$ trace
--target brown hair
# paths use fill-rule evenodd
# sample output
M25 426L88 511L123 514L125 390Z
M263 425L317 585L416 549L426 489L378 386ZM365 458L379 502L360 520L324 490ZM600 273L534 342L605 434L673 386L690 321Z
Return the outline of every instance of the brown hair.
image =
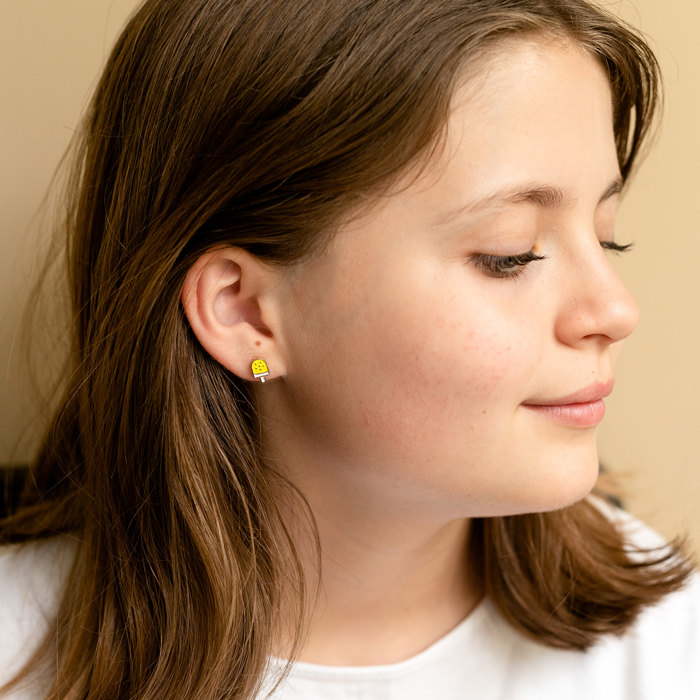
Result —
M56 630L39 653L59 659L50 698L251 698L259 688L283 587L305 588L299 562L272 496L274 475L260 456L256 412L246 384L221 367L197 344L178 301L187 270L202 253L219 243L239 246L265 261L286 266L314 253L339 219L358 199L383 187L433 147L445 123L456 78L503 38L523 34L568 38L598 58L609 75L614 103L614 125L621 171L627 178L658 104L658 68L651 51L636 33L582 0L147 0L132 18L114 48L79 134L73 191L66 226L73 323L73 353L70 380L34 466L34 483L22 511L4 523L4 540L21 542L71 532L78 542L71 582L59 611ZM585 501L561 512L474 521L474 558L487 592L512 626L550 645L583 649L603 633L624 631L642 607L681 585L689 568L669 551L644 564L633 563L609 518Z

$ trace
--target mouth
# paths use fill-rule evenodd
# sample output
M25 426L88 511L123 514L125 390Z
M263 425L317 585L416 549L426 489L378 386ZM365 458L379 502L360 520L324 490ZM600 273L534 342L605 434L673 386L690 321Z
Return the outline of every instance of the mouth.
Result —
M526 409L544 418L554 422L577 428L589 428L597 426L603 419L605 414L605 404L603 400L613 391L614 379L604 382L598 382L566 396L551 398L529 400L521 404Z

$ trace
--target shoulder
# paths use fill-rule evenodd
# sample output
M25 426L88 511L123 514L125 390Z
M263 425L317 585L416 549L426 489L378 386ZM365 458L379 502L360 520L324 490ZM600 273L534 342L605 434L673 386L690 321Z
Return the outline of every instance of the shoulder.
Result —
M586 651L566 650L544 646L515 632L493 612L490 629L481 641L494 657L494 649L502 661L500 666L492 659L483 659L482 668L491 669L488 681L496 687L492 694L481 694L480 698L568 698L572 700L658 700L665 697L680 700L697 700L700 696L700 587L696 576L684 588L668 595L655 605L645 609L633 625L622 636L607 635Z
M697 571L692 571L684 584L680 589L661 598L657 603L646 608L633 628L633 635L639 636L640 632L654 625L664 625L667 619L675 630L687 629L697 635L695 648L696 658L700 659L700 577ZM657 561L668 555L668 564L670 565L682 559L682 555L658 533L629 513L602 502L595 501L597 505L614 525L623 538L632 566L641 565L650 560Z
M60 600L75 554L75 544L65 536L27 544L0 547L0 686L10 680L31 656L46 636L55 617Z
M508 625L494 609L490 618L490 628L481 641L504 662L498 674L500 687L504 683L509 691L492 697L528 698L533 697L564 697L577 700L656 700L670 696L676 700L697 700L700 696L700 578L695 570L687 576L682 586L643 608L629 627L622 634L606 633L593 646L584 651L553 648L521 635ZM630 570L651 562L659 562L660 577L666 569L670 572L682 557L662 536L630 514L597 499L590 499L621 536L628 554ZM585 608L575 612L585 616ZM632 595L637 584L632 582Z
M542 662L541 669L551 676L556 668L572 681L577 688L586 690L580 697L613 698L628 698L636 700L655 700L662 697L673 697L679 700L700 698L700 576L693 570L680 588L661 597L656 603L646 606L627 630L620 635L608 634L585 652L559 652L522 642L521 647L529 649L531 668L537 666L536 658ZM667 566L669 571L683 557L662 536L630 514L595 499L594 503L611 522L623 538L632 569L650 562L660 562L661 576Z
M700 698L700 575L694 570L680 589L667 595L643 611L633 626L621 639L603 644L601 649L618 646L625 657L638 668L638 676L644 680L644 690L639 692L642 698L668 696L672 695L678 698ZM656 558L670 547L659 534L629 514L616 512L616 522L630 549L630 558L633 563L639 563L649 556ZM670 563L679 555L674 552L671 556Z
M623 635L607 637L583 654L581 667L588 671L588 679L580 678L581 683L593 683L590 692L601 698L616 697L633 698L637 700L653 700L664 697L672 697L678 700L692 700L700 697L700 582L696 573L689 578L684 587L663 597L659 602L644 609L635 622Z

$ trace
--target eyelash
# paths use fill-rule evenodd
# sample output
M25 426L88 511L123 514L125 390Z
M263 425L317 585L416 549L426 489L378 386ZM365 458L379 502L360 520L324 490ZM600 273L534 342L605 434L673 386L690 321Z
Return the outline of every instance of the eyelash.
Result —
M490 276L504 279L517 277L523 270L525 266L532 262L545 259L546 256L542 256L535 254L532 250L522 254L505 256L498 256L486 254L479 254L471 257L477 268L481 270Z
M630 251L634 245L634 241L624 245L616 243L613 241L601 241L600 245L603 249L611 251L619 254Z
M498 256L486 254L479 254L471 257L476 266L487 274L495 278L505 279L514 278L520 275L528 263L546 259L546 256L536 255L533 250L522 254L505 256ZM610 241L600 241L601 248L620 254L628 251L633 248L633 243L623 245Z

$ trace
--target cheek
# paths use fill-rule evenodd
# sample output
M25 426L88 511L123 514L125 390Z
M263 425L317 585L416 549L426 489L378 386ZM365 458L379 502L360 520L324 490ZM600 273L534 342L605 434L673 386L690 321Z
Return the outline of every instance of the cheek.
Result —
M437 273L417 267L402 275L375 275L371 284L357 285L373 292L358 298L342 290L342 294L333 291L340 281L330 279L320 304L302 314L304 332L296 336L292 355L300 359L288 381L291 407L315 442L321 442L329 454L401 464L416 458L423 462L436 460L457 435L463 436L449 450L470 451L474 442L502 437L512 414L527 396L527 382L537 365L539 350L536 339L542 336L530 317L510 299L493 295L485 300L483 290L471 287L456 295L453 290L465 287L463 270Z
M394 324L378 324L379 331L366 338L373 350L367 351L378 359L364 381L354 381L349 391L353 393L361 410L363 428L372 442L380 441L391 443L390 447L424 444L442 434L461 431L492 433L501 418L504 422L526 396L528 383L538 364L539 352L528 325L484 309L463 308L461 313L425 317L422 324L415 321L421 310L415 308L410 318L394 315Z
M404 352L401 346L401 338L396 337L395 355L401 359L400 365L404 371L430 382L449 383L461 392L470 391L480 392L498 385L518 383L534 369L538 352L530 323L512 317L502 309L490 308L483 305L464 305L456 307L451 314L432 318L421 325L420 340Z

